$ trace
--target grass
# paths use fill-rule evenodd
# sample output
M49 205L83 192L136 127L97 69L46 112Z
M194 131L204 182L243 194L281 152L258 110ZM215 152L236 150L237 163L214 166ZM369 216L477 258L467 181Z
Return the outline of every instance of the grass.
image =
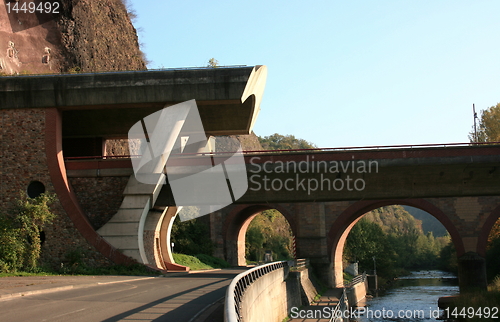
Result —
M484 321L498 321L498 316L500 316L500 311L498 311L500 303L500 276L497 276L493 282L493 283L488 286L488 291L479 292L467 294L466 296L459 296L457 300L454 301L454 304L457 308L456 313L464 312L465 317L458 317L459 321L469 322ZM486 313L484 308L489 308L491 311L490 315L496 312L492 310L492 309L496 306L497 318L487 318L478 316L476 312L481 312ZM474 308L475 316L471 313L471 318L468 317L468 310L473 310L469 308Z
M0 273L0 278L5 277L20 276L18 277L35 276L56 276L61 274L59 274L54 272L50 272L40 271L38 272L12 272L6 273L4 272Z
M173 256L176 263L185 266L190 267L191 270L199 270L219 268L226 268L231 266L228 263L221 259L216 258L208 255L203 254L199 254L194 256L182 254L178 254L174 253Z
M354 277L354 276L346 272L343 272L343 278L344 284L347 284L351 282Z
M57 270L42 267L32 272L16 271L17 272L0 273L0 277L21 276L48 276L71 275L75 276L102 275L121 275L144 276L159 275L160 273L140 264L135 264L131 265L115 265L104 267L89 267L76 265L64 267L64 266Z
M61 268L57 269L53 269L45 267L40 267L32 272L16 271L18 272L0 272L0 277L19 276L46 276L69 275L122 275L145 276L158 275L160 273L149 268L141 264L123 265L115 265L104 267L89 267L84 265L78 260L79 256L77 254L71 264L61 265ZM231 266L224 260L203 254L199 254L195 256L180 254L173 254L176 263L182 265L190 267L191 270L201 270L219 268L227 268Z

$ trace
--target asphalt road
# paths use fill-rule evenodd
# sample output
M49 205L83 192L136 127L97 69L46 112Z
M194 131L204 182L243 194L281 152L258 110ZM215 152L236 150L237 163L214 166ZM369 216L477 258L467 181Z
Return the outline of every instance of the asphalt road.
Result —
M233 278L243 270L223 270L206 273L189 274L175 277L161 277L150 279L102 285L44 294L22 297L0 302L0 321L98 321L154 321L189 322L203 310L224 296L227 287Z

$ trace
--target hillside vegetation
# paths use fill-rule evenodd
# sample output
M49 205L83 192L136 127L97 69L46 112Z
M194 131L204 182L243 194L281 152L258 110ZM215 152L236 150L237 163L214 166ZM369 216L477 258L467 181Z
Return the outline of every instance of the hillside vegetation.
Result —
M402 274L406 269L435 268L439 266L441 250L449 243L449 236L435 238L432 232L424 233L422 229L422 222L414 218L401 205L393 205L376 209L367 213L353 228L348 236L344 250L344 262L359 262L360 271L372 271L376 263L377 274L389 278Z

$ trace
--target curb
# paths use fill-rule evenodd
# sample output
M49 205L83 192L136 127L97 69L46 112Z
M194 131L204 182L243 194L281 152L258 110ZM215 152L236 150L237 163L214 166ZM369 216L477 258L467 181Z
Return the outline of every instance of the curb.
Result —
M0 296L0 301L4 301L26 296L34 295L47 294L52 293L74 289L84 288L102 285L121 283L151 279L155 278L157 277L146 277L142 278L124 280L105 282L101 282L91 283L76 285L70 285L58 287L49 288L37 290L5 294Z
M175 272L163 274L158 277L167 277L165 278L172 277L183 276L191 274L203 273L210 272L219 271L223 269L217 268L216 269L198 270L191 271L185 272Z

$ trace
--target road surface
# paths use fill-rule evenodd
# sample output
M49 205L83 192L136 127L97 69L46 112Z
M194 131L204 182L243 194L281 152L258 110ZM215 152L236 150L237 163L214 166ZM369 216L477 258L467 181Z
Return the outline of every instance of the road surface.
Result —
M59 292L21 297L0 302L0 321L7 321L103 321L107 322L116 321L153 321L190 322L200 312L211 304L224 297L226 288L230 282L243 269L232 269L203 273L189 274L173 277L163 277L80 288Z

